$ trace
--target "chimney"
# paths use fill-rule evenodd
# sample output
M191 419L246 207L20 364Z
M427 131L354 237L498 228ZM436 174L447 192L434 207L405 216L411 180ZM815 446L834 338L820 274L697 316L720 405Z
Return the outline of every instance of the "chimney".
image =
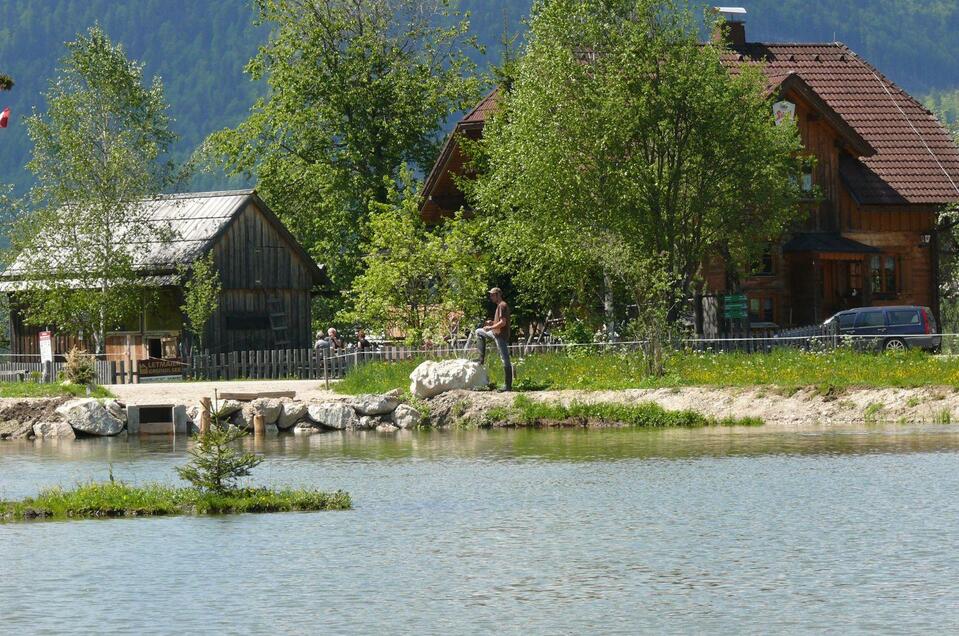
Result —
M732 48L741 48L745 46L746 42L745 23L746 9L739 7L714 7L714 12L719 13L722 19L719 22L717 31L713 37L714 41L724 41Z

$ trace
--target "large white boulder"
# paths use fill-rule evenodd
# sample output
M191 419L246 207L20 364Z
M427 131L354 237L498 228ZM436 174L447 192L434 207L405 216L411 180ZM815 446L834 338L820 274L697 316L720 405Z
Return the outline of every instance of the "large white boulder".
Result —
M358 415L363 416L373 416L386 415L393 412L400 403L398 397L386 394L381 395L369 394L364 395L360 395L351 399L350 403Z
M340 402L329 402L327 403L311 404L308 408L308 415L311 420L325 427L340 430L357 428L359 425L359 420L353 408L348 404Z
M73 429L67 422L60 420L39 421L33 425L33 429L34 435L38 438L50 438L71 439L75 439L75 433Z
M308 404L303 402L287 401L282 404L281 411L277 420L277 425L280 430L287 430L308 417Z
M265 424L270 425L276 423L282 411L284 400L276 398L257 398L251 402L255 412L263 415Z
M448 391L460 389L475 390L486 387L489 383L488 375L484 367L475 362L462 359L440 361L426 361L419 365L410 375L411 383L410 392L415 396L421 398L430 398Z
M73 429L87 434L101 436L111 436L119 434L124 429L125 423L113 414L105 404L94 398L87 398L68 401L55 410Z
M423 418L422 414L414 408L405 404L400 404L394 411L391 418L394 425L402 429L412 428L418 425L422 422Z

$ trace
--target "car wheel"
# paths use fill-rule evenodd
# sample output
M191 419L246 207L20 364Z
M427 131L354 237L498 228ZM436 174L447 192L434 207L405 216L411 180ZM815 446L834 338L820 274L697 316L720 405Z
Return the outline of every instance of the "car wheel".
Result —
M906 350L906 346L905 342L901 339L897 338L892 338L894 339L887 340L884 345L884 350L888 352L900 352Z

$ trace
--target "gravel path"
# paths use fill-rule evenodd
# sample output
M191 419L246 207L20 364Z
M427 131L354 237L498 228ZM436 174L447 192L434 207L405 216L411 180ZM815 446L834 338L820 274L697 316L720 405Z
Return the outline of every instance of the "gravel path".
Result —
M106 387L122 402L132 404L189 404L198 403L202 397L213 397L214 389L220 393L229 392L255 393L277 391L295 391L297 400L322 400L333 396L332 391L327 391L323 382L314 380L250 380L244 381L192 382L162 382L110 385Z

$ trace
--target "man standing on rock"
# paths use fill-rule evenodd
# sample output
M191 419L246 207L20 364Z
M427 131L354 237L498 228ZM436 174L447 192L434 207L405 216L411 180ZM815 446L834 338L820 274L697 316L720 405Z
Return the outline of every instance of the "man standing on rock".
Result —
M486 320L484 328L478 328L476 332L479 355L479 361L481 365L485 364L487 340L494 340L504 366L505 390L511 392L512 382L512 369L509 350L510 328L510 308L503 298L500 288L495 287L489 290L489 298L496 306L493 320Z

